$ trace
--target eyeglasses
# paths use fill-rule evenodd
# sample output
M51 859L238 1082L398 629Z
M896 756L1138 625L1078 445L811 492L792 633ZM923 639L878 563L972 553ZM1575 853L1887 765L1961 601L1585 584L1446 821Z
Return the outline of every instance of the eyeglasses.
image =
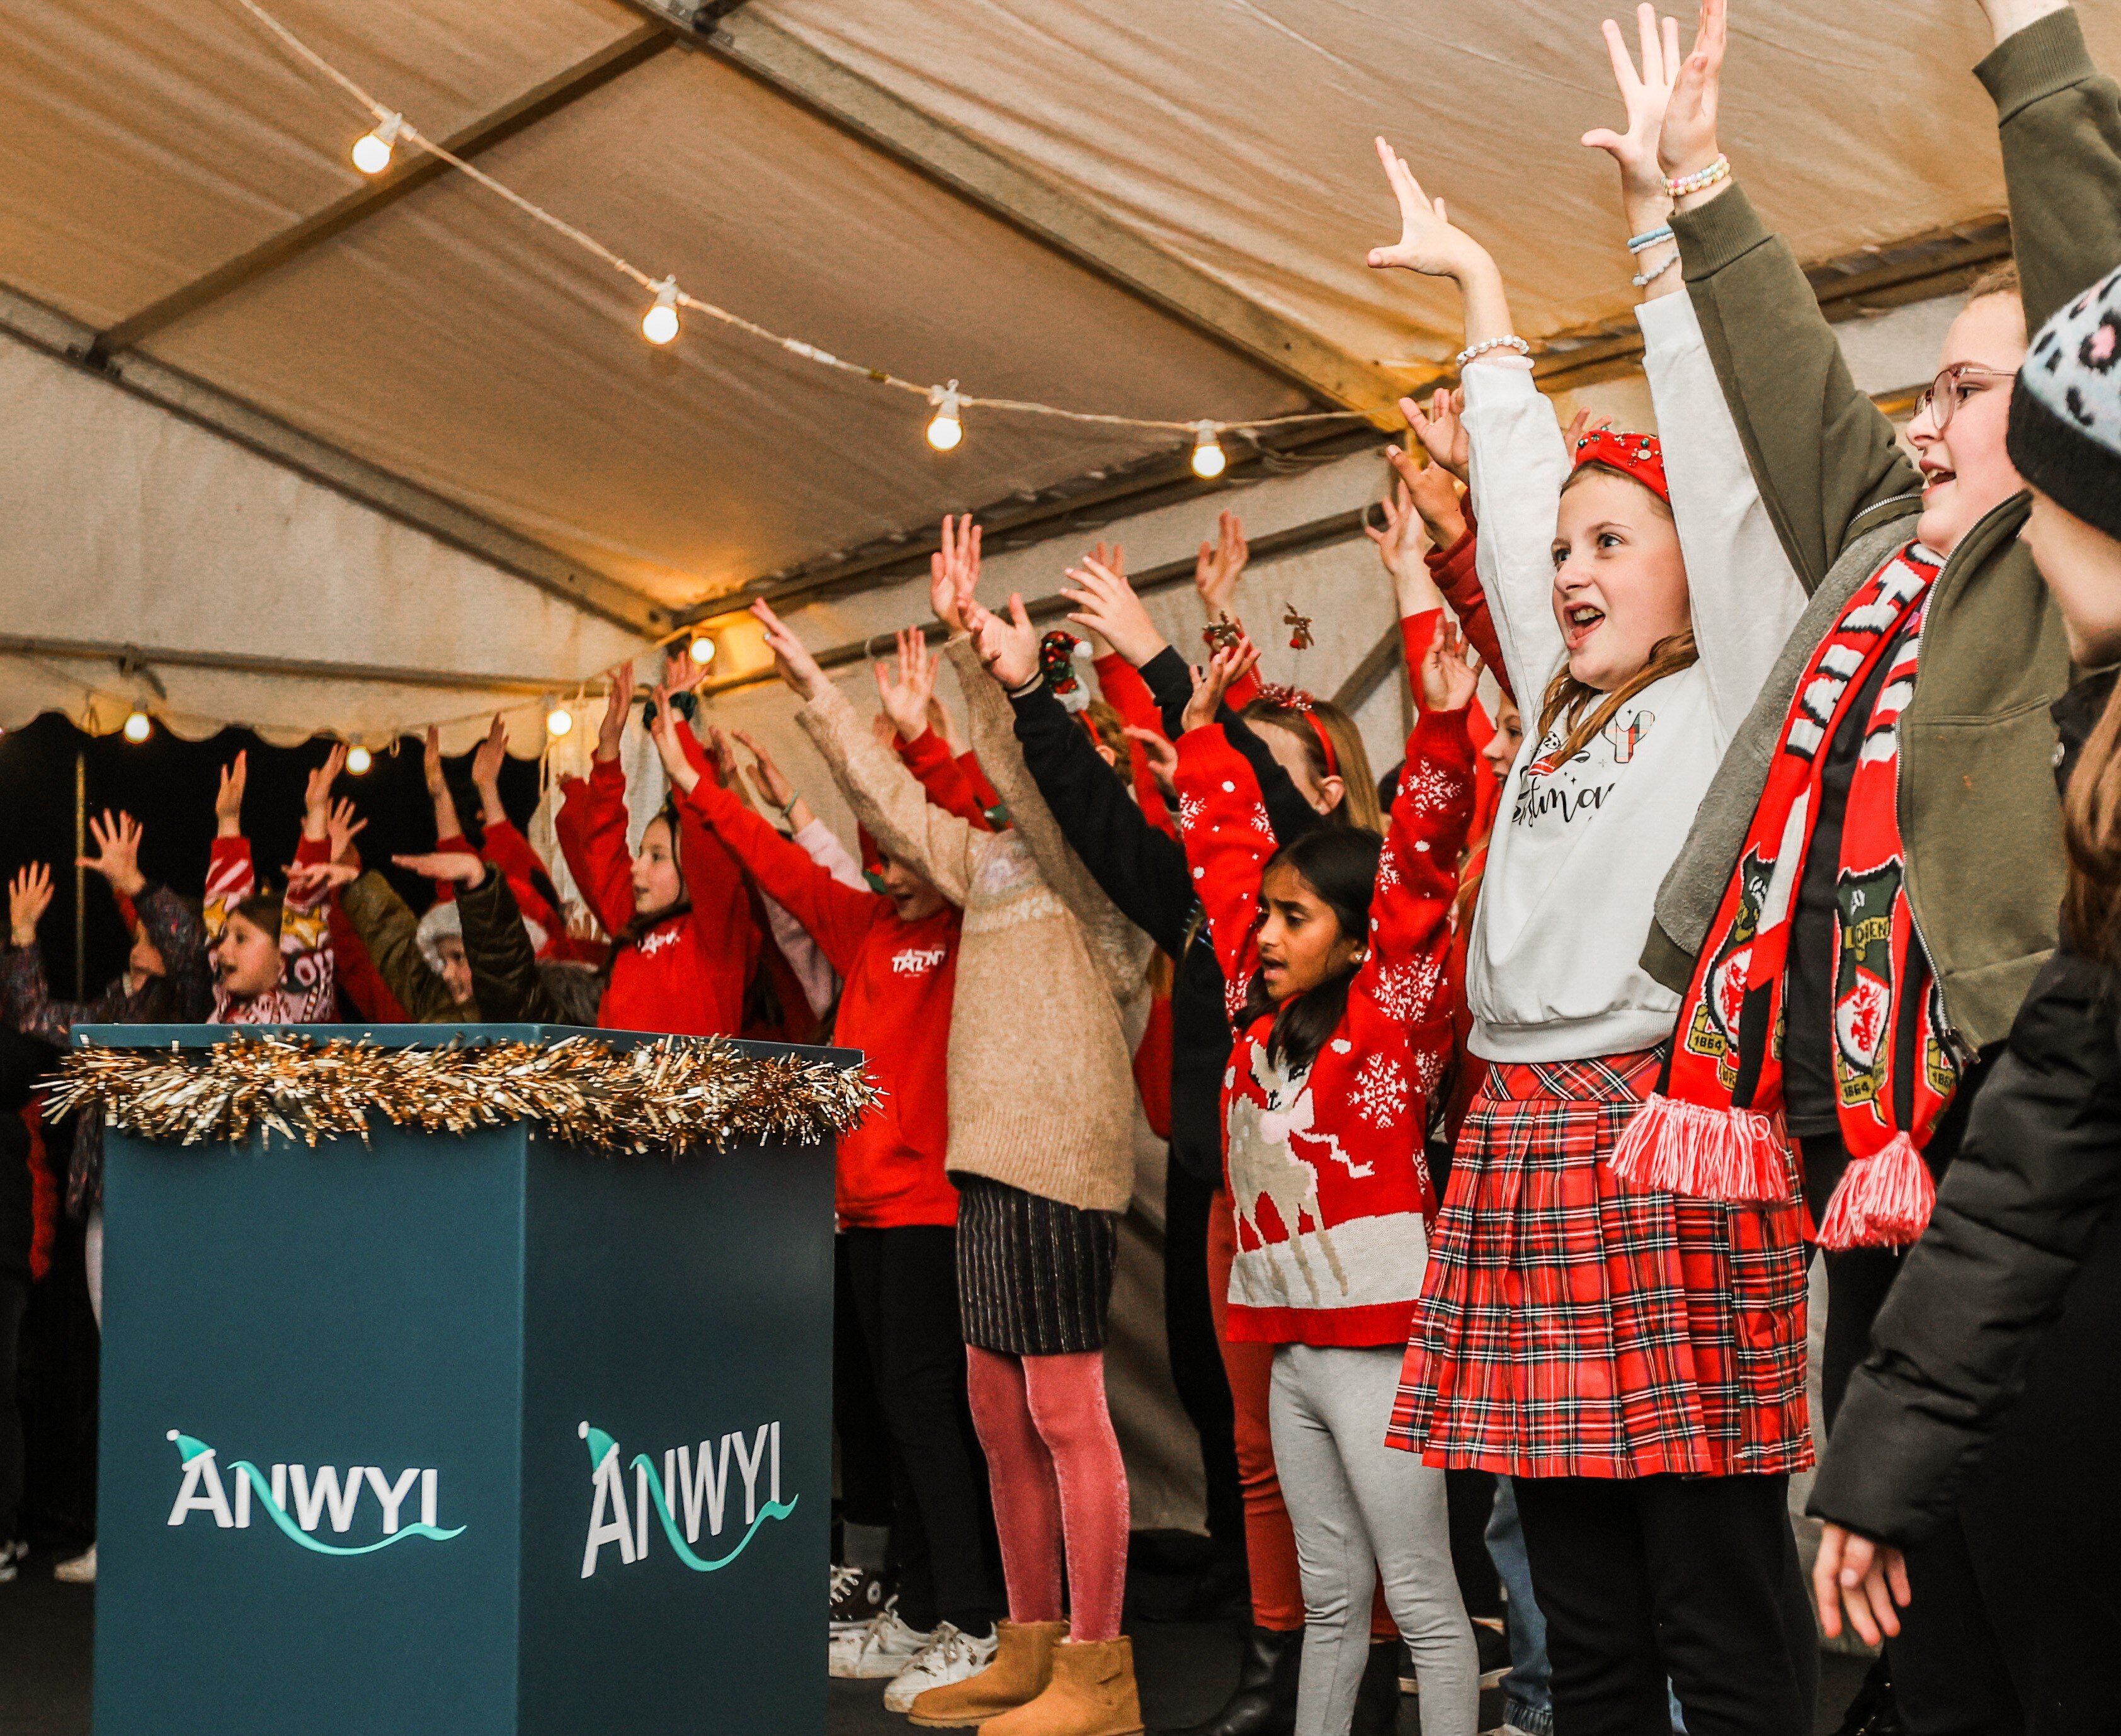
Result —
M1994 370L1971 364L1956 364L1942 370L1917 399L1914 413L1918 417L1926 412L1931 412L1937 434L1943 434L1965 398L1987 388L1980 385L1969 386L1968 381L2011 381L2017 378L2017 370Z

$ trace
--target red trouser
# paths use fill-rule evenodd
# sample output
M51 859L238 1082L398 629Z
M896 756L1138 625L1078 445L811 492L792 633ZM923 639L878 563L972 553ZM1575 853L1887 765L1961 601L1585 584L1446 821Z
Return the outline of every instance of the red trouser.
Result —
M1269 1343L1231 1342L1227 1334L1228 1293L1237 1246L1235 1222L1227 1189L1216 1191L1210 1211L1207 1250L1210 1298L1235 1411L1235 1444L1242 1496L1254 1622L1260 1627L1288 1633L1305 1626L1303 1597L1293 1529L1274 1464L1268 1410L1274 1346ZM1373 1607L1373 1641L1396 1641L1400 1631L1385 1604L1380 1582Z

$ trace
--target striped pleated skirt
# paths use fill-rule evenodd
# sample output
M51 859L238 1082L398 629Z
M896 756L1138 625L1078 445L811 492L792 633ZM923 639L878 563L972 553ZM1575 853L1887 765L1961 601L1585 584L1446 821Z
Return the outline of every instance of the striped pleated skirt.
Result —
M977 1175L952 1172L960 1194L956 1256L962 1331L966 1343L995 1352L1022 1356L1058 1355L1101 1350L1106 1343L1106 1318L1113 1283L1117 1224L1112 1213L1076 1208Z

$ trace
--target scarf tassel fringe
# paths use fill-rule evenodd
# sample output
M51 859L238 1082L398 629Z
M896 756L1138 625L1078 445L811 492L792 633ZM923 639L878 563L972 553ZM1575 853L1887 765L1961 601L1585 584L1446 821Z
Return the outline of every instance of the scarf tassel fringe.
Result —
M1928 1167L1909 1136L1903 1131L1876 1152L1849 1163L1829 1202L1815 1236L1819 1246L1836 1252L1859 1247L1902 1247L1915 1242L1926 1227L1936 1203L1935 1184Z
M1770 1116L1740 1108L1716 1109L1653 1092L1625 1130L1611 1163L1615 1177L1630 1188L1732 1204L1788 1203L1792 1194L1787 1149Z

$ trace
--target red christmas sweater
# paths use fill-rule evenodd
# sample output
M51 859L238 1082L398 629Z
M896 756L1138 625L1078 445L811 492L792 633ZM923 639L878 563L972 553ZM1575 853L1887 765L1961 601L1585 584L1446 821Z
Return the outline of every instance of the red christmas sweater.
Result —
M844 980L834 1032L837 1044L863 1050L883 1097L857 1128L838 1141L835 1208L841 1224L874 1228L956 1223L958 1194L944 1171L948 1139L947 1050L962 917L951 905L913 924L901 921L888 896L846 887L725 789L705 777L681 803L729 848L762 890L794 915Z
M231 996L216 979L212 1022L226 1024L329 1023L336 1017L335 961L330 938L329 915L320 895L297 897L291 894L282 899L279 940L283 972L279 984L263 994L245 999ZM203 922L209 950L217 942L231 914L256 889L257 882L249 841L241 836L215 839L212 846L205 890ZM302 837L298 845L296 861L305 863L327 861L331 853L329 840Z
M604 1027L693 1036L737 1035L743 1023L745 989L759 955L760 935L750 914L743 873L728 850L681 805L678 812L678 855L689 910L660 922L614 952L609 980L598 1010ZM618 936L634 920L634 902L623 771L617 761L599 761L588 780L570 779L555 827L568 866L586 901L607 930Z
M1269 1058L1271 1012L1242 1027L1242 1006L1256 966L1261 872L1277 847L1251 767L1218 727L1188 731L1178 745L1184 845L1225 975L1236 1039L1224 1091L1226 1182L1238 1231L1225 1329L1230 1340L1368 1347L1405 1339L1426 1267L1426 1222L1436 1206L1424 1152L1429 1099L1453 1045L1447 982L1451 904L1472 807L1473 754L1463 711L1422 714L1413 730L1373 896L1368 954L1353 979L1343 1019L1305 1073Z

